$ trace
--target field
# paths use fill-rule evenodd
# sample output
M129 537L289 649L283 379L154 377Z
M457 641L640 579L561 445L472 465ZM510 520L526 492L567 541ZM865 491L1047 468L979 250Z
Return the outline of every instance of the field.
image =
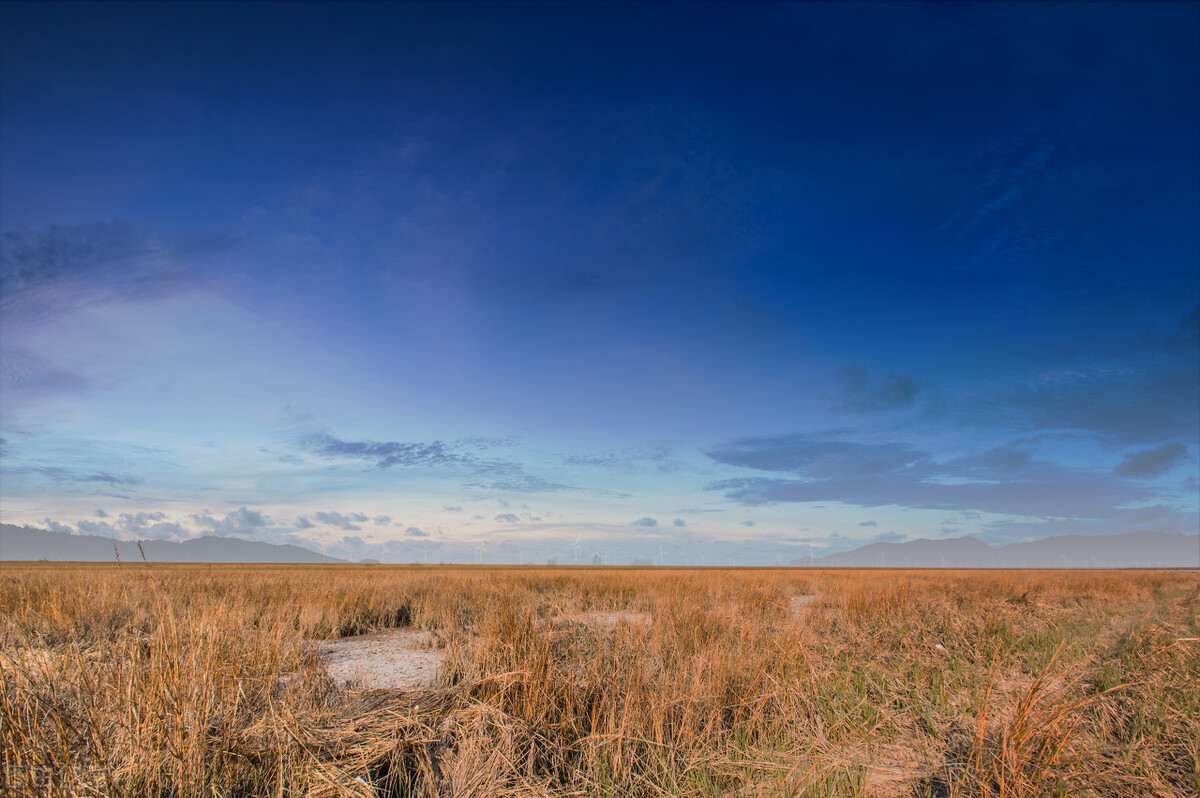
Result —
M0 566L0 741L4 793L15 795L246 796L1193 796L1200 785L1200 574L1183 572L859 571L563 568L175 566L11 564ZM314 642L397 627L425 630L445 657L434 684L415 690L348 689L330 678Z

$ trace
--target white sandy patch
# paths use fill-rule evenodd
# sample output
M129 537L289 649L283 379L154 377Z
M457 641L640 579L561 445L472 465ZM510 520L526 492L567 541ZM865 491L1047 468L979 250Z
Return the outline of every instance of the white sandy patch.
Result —
M339 686L361 689L420 689L431 685L444 658L444 650L431 647L431 638L428 633L409 629L395 629L380 633L318 642L318 651L330 675Z
M789 616L793 619L798 620L804 617L812 608L813 604L818 597L815 595L803 595L799 596L794 596L788 599L788 610Z

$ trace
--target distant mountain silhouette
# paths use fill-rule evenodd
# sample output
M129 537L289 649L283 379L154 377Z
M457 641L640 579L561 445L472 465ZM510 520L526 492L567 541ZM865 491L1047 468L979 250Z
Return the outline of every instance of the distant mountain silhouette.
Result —
M336 563L347 561L322 555L299 546L273 544L226 537L206 536L178 542L151 540L141 541L146 560L153 563L169 562L240 563ZM137 542L115 541L111 538L56 532L0 523L0 560L50 560L57 561L112 562L116 559L115 546L122 562L142 562Z
M1073 535L1049 538L995 548L973 537L964 537L938 540L922 539L899 543L874 543L847 552L821 557L792 560L788 566L846 567L1060 568L1200 567L1200 535L1171 534L1147 531L1107 536Z

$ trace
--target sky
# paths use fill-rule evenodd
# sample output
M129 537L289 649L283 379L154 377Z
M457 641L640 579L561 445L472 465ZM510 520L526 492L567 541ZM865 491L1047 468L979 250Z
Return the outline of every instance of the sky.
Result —
M304 545L340 557L397 562L572 562L769 565L879 542L972 535L995 545L1059 535L1200 531L1200 5L1193 3L154 4L0 3L0 521L89 534L175 540L210 534Z

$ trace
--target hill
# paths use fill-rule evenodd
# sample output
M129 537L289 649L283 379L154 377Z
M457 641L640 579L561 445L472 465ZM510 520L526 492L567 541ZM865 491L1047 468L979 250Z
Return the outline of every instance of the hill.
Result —
M219 563L336 563L345 561L323 555L302 547L288 544L273 544L228 537L206 536L177 542L156 540L140 541L148 562ZM119 541L104 537L57 532L0 523L0 560L33 560L113 562L118 554L122 562L139 562L143 559L137 542Z
M1200 536L1143 531L1109 536L1070 535L996 547L972 537L965 537L935 540L921 539L899 543L874 543L850 551L812 559L792 560L788 566L844 567L1065 568L1200 567Z

